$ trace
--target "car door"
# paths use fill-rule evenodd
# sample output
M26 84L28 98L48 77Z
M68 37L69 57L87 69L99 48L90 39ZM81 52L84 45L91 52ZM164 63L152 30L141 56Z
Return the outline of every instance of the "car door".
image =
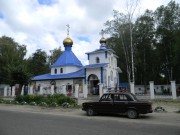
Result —
M118 93L114 95L114 109L115 113L125 113L127 110L129 102L127 96L126 95L121 93Z
M108 93L109 94L104 94L101 98L97 104L95 109L96 109L97 112L102 113L110 113L114 111L113 108L114 110L113 98L112 100L112 95Z

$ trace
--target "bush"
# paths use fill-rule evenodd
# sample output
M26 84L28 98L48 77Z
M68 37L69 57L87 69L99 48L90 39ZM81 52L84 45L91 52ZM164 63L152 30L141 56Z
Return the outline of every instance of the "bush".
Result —
M37 105L36 102L30 102L30 105L36 106Z
M42 105L42 103L46 103L48 105L52 105L52 103L57 103L57 105L61 106L64 102L68 102L70 104L75 104L75 99L73 99L62 94L57 94L53 95L44 96L40 95L26 95L24 96L20 95L15 98L15 102L16 101L20 103L25 102L29 104L32 104L30 103L35 102L37 104Z
M0 103L4 103L4 100L2 99L0 99Z

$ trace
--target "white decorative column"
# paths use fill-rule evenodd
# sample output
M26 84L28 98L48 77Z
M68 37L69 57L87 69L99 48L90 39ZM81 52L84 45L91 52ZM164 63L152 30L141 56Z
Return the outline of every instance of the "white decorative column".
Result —
M51 94L54 95L54 85L51 85Z
M66 85L64 85L62 86L63 90L63 94L66 95L67 95L66 90Z
M33 87L31 85L29 89L29 94L32 95L33 95Z
M104 87L103 90L103 94L106 93L107 93L107 88Z
M12 97L16 96L15 95L15 86L13 86L12 89Z
M101 97L102 96L104 92L103 91L103 84L99 84L99 97Z
M25 88L24 84L22 87L21 94L22 95L24 95L24 86Z
M75 98L78 98L79 94L78 96L79 92L79 84L75 84Z
M8 90L7 88L7 96L11 96L11 88L10 86Z
M40 95L43 95L43 88L44 87L40 86Z
M84 84L83 87L83 92L84 98L87 98L88 91L87 86L87 84Z
M6 97L8 93L7 91L7 87L4 87L4 97Z
M175 82L176 81L171 81L171 87L172 95L173 99L177 99L176 87Z
M130 89L131 93L135 94L134 87L134 82L130 82Z
M154 81L151 81L149 82L150 86L150 97L151 99L155 99L154 90Z

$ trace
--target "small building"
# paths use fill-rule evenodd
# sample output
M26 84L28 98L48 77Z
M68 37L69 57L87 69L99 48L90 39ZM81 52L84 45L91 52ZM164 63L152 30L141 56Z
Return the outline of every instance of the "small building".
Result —
M103 36L100 40L100 48L94 51L86 53L89 61L89 65L87 65L83 66L80 60L76 57L71 48L73 47L73 42L71 38L70 39L69 34L66 37L63 42L65 49L65 50L53 65L50 66L51 72L49 73L33 77L32 80L35 90L39 90L41 86L45 90L49 88L50 88L53 84L55 93L61 93L65 91L67 95L71 95L75 93L75 85L79 85L78 90L79 96L83 96L86 97L89 95L99 95L101 89L103 91L108 89L109 88L114 88L118 86L119 82L119 73L121 70L117 66L117 59L118 57L112 49L107 49L106 46L106 40Z

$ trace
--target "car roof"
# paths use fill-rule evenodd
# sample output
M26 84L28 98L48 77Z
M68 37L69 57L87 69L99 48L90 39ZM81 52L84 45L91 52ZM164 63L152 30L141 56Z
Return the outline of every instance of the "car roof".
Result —
M129 92L123 92L119 91L121 92L117 91L119 92L108 92L103 94L132 94Z

